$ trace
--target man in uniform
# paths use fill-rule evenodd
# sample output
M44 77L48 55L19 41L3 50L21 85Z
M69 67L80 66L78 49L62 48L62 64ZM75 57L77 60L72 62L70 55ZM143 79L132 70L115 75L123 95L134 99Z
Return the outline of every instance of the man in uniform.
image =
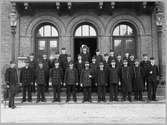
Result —
M29 68L30 66L34 73L36 71L36 67L37 67L36 61L33 53L31 53L29 57ZM32 92L34 92L34 94L36 90L35 87L35 76L34 74L32 87Z
M155 61L154 57L151 57L150 59L151 63L150 67L148 69L148 99L149 101L153 100L151 101L156 101L156 91L159 78L159 72L158 67L159 66L155 65Z
M45 83L46 87L45 85L45 91L48 92L49 90L49 61L47 57L47 55L45 52L42 56L42 60L43 66L45 70L45 79L46 85Z
M31 94L32 90L31 92L32 84L34 79L34 75L35 75L33 70L29 65L29 61L28 60L24 63L27 63L24 65L26 66L22 68L20 74L20 83L22 83L23 91L23 95L22 102L25 102L26 100L26 92L28 92L28 102L31 102L32 100L32 95Z
M94 57L92 57L92 63L90 64L90 68L92 76L91 81L92 79L92 90L94 93L97 89L96 85L95 84L96 75L97 67L98 67L96 62L96 58ZM85 67L84 66L84 68L85 68Z
M83 64L84 63L87 61L89 62L90 60L90 56L88 51L88 47L85 45L84 44L81 48L81 53L80 54L82 57Z
M134 91L135 95L134 93L134 99L138 101L142 101L143 99L142 93L144 88L143 80L144 74L143 68L139 65L139 62L136 58L135 62L134 71Z
M76 87L78 84L78 75L77 71L74 67L74 63L71 61L69 64L69 68L66 70L64 80L64 87L66 84L67 90L67 98L66 102L69 102L70 100L71 93L73 96L73 101L76 102L77 101L76 92Z
M123 96L123 100L126 101L126 97L128 96L128 101L130 101L131 103L132 99L131 101L132 87L132 83L133 73L133 69L132 68L128 66L128 62L125 58L123 61L123 67L121 68L121 72L122 86Z
M105 71L103 62L100 62L99 64L99 68L96 73L96 84L98 88L98 102L103 101L105 102L106 101L105 97L106 91L107 82L106 71Z
M117 65L116 67L116 62L117 61L113 60L112 59L111 64L109 71L109 79L110 87L109 85L110 89L110 101L114 101L112 100L117 101L118 101L118 89L119 77L119 73L120 69Z
M110 50L109 57L109 64L111 64L111 61L117 59L115 58L115 54L114 50Z
M97 48L95 57L96 59L96 64L99 65L99 63L103 61L103 58L101 54L100 56L100 50L98 49Z
M56 60L55 59L54 65L55 65L50 71L50 75L52 83L53 89L53 102L57 101L60 102L60 96L61 86L63 79L63 72L59 65L59 62Z
M85 63L85 69L82 70L80 79L81 85L82 88L83 86L83 96L84 94L83 103L86 101L91 102L92 102L91 95L91 80L92 76L91 71L89 67L89 63L87 60Z
M17 71L15 67L16 65L14 61L10 61L10 66L6 71L5 75L5 79L7 86L8 89L9 87L9 106L8 104L9 108L15 109L14 108L16 107L14 101L15 93L16 85L18 82L18 76Z
M147 54L143 54L143 61L141 61L140 66L143 68L145 76L143 78L144 89L148 91L148 68L149 68L151 64L149 60L148 61L148 57Z
M46 75L45 74L46 72L43 64L42 61L39 61L38 68L36 70L36 76L37 90L37 103L40 101L45 102L46 101L45 96L45 90L46 83L45 79L46 81L45 77Z
M62 68L63 72L63 80L64 82L64 77L66 68L67 56L66 52L66 48L62 48L61 51L61 53L59 57L60 67Z

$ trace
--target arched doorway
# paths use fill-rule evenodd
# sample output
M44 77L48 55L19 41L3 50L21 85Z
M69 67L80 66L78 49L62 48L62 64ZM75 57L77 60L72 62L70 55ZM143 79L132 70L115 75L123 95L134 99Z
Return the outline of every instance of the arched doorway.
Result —
M48 23L44 23L40 25L39 25L37 29L36 28L35 37L35 53L36 57L41 57L45 52L49 57L52 54L56 54L54 53L58 52L58 45L59 35L57 30L52 24Z
M113 31L112 33L113 41L113 47L116 54L121 54L119 55L124 56L124 53L127 52L136 56L136 39L137 41L136 36L137 36L136 34L136 30L132 24L126 22L124 23L120 23L117 25L116 26Z
M74 59L77 59L77 56L80 52L80 47L84 44L88 46L90 51L90 56L92 57L94 55L97 48L97 32L93 25L88 23L83 23L81 24L75 29L74 34Z

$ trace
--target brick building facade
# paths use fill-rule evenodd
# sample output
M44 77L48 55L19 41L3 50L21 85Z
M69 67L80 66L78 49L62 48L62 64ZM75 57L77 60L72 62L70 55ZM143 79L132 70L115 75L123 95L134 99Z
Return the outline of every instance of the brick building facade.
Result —
M163 13L164 11L162 2L157 2L153 1L149 2L129 2L125 3L120 1L116 2L112 0L105 1L101 0L97 1L87 2L81 0L79 3L77 0L66 1L68 0L61 1L59 0L48 0L47 2L42 0L11 0L1 0L1 22L1 39L0 43L1 47L1 60L0 58L1 67L0 68L2 72L6 64L8 64L12 57L12 47L16 48L15 49L15 58L22 56L27 56L32 52L39 56L38 54L45 51L42 51L44 45L46 45L46 52L50 54L51 40L53 41L52 45L56 47L55 51L61 50L62 46L66 48L68 53L74 57L79 51L78 45L83 44L80 42L85 41L91 42L94 44L90 44L90 49L94 50L98 47L103 55L111 49L113 49L119 52L119 53L128 51L132 52L135 56L141 60L144 53L146 53L150 56L154 56L156 58L156 62L160 67L162 80L165 80L166 56L165 51L165 43L166 45L165 36L165 24L164 20L157 20L157 13ZM14 46L12 46L12 37L10 23L10 19L9 15L12 9L15 9L17 13L17 23ZM38 30L40 33L40 28L48 25L51 29L51 35L46 31L42 30L43 35L38 36ZM121 28L122 26L122 31L126 30L127 35L121 36ZM90 32L87 34L81 33L84 28ZM38 52L38 46L41 45L41 48ZM82 34L80 35L75 34L78 29L78 34ZM50 44L46 44L49 40ZM162 18L165 15L160 15ZM56 29L52 31L52 28ZM81 26L81 29L78 28ZM52 35L55 33L55 36ZM127 41L124 43L122 42Z

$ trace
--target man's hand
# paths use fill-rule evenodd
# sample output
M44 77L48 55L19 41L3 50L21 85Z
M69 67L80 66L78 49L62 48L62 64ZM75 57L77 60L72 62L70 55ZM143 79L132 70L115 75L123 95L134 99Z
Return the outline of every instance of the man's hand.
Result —
M95 83L95 86L97 86L97 83Z
M78 83L75 84L78 86Z
M8 88L9 88L9 85L5 86Z

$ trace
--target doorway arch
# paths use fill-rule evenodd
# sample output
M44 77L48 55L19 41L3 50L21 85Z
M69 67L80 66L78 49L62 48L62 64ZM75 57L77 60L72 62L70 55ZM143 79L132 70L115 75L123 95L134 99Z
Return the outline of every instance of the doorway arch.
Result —
M76 61L77 57L77 56L80 52L80 47L83 45L87 45L90 51L90 56L92 57L94 55L98 45L97 46L98 41L97 43L98 39L98 35L97 30L94 25L88 22L83 22L79 24L78 24L75 29L73 34L74 42L74 58Z

